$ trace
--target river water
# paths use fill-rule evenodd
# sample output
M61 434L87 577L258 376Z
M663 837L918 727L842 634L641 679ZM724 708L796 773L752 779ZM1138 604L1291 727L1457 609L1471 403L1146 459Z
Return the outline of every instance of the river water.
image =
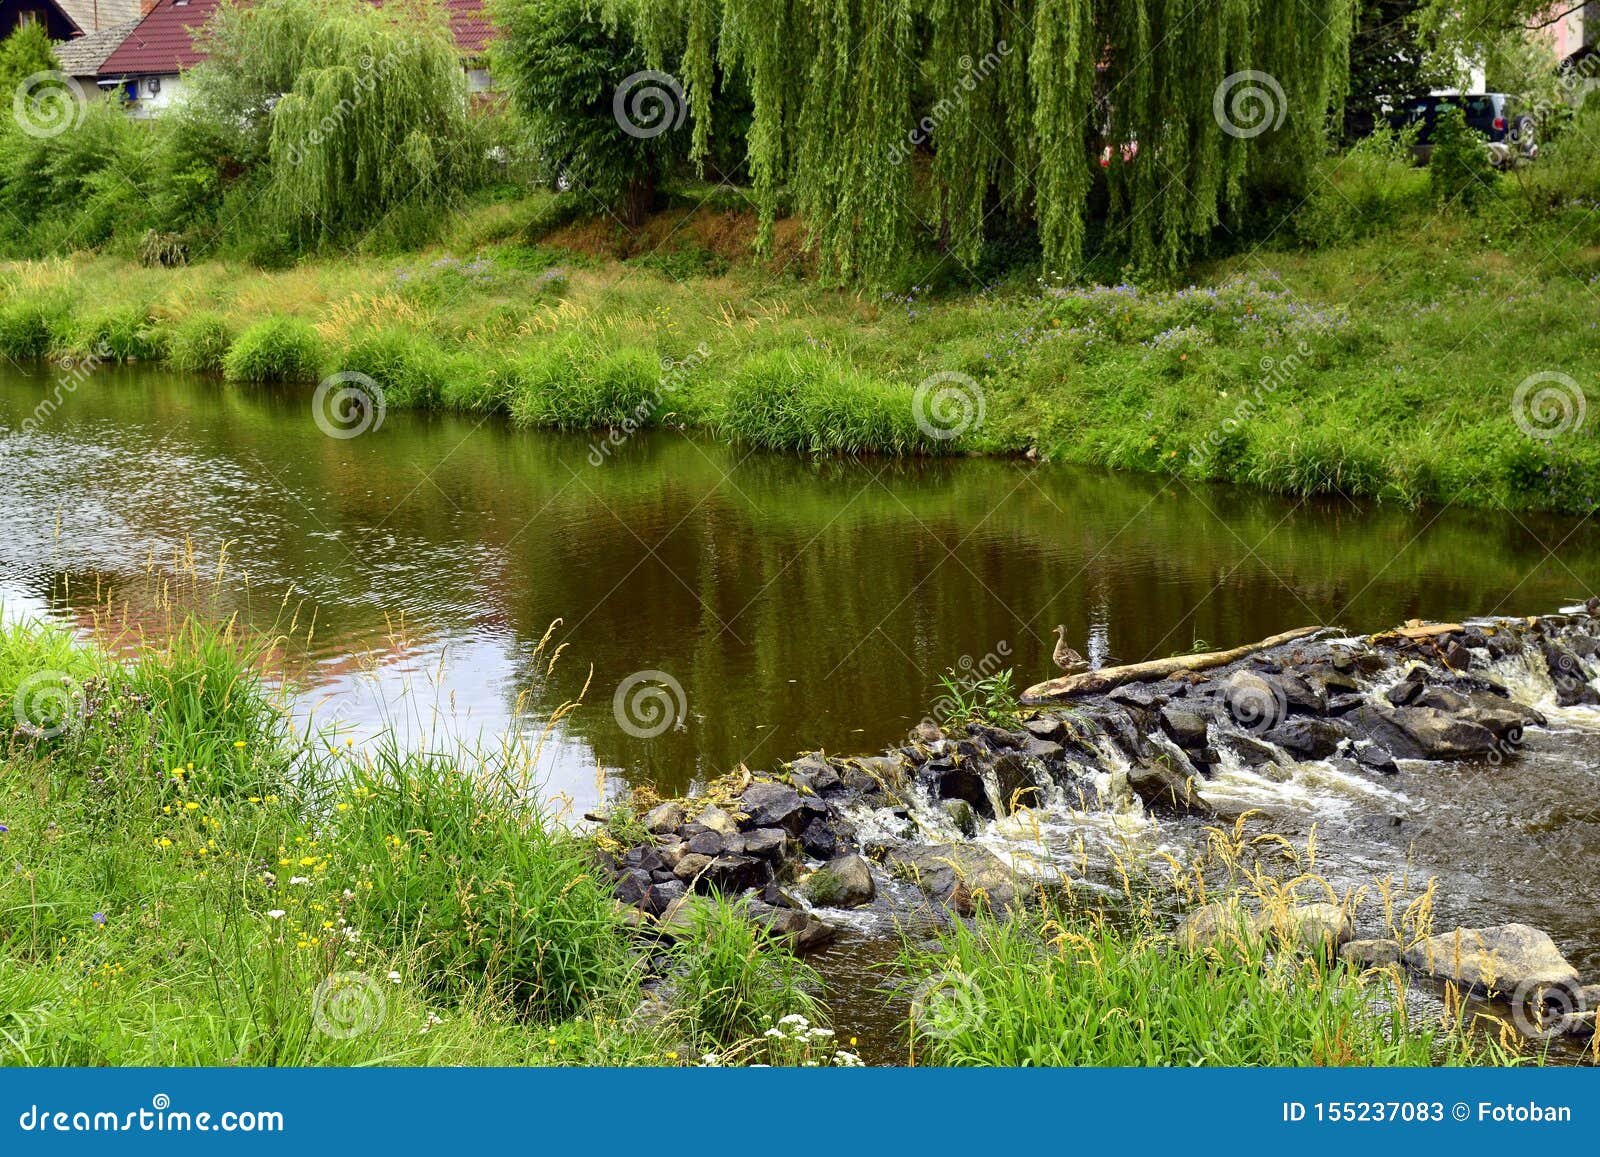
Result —
M762 769L804 750L871 752L900 740L940 693L940 674L1013 669L1018 688L1047 677L1055 624L1095 661L1120 662L1236 644L1312 622L1371 630L1411 618L1544 613L1600 587L1600 531L1591 523L1494 511L1408 510L1329 499L1295 501L1228 488L1019 461L836 461L755 453L663 431L596 453L591 437L515 431L500 419L395 412L359 438L335 439L318 428L305 389L238 388L147 370L102 370L68 391L47 368L0 367L0 600L8 617L42 613L82 624L107 606L152 626L166 619L162 579L188 563L205 572L227 551L216 602L264 629L297 628L283 655L307 709L362 736L384 726L464 737L518 726L517 703L534 719L590 686L545 749L543 781L582 810L626 782L677 794L741 764ZM1586 973L1600 974L1600 767L1595 736L1580 718L1548 736L1513 770L1451 770L1350 783L1310 773L1286 785L1235 781L1218 788L1235 803L1269 806L1291 832L1318 823L1326 855L1355 874L1406 867L1442 876L1445 916L1524 919L1549 929Z

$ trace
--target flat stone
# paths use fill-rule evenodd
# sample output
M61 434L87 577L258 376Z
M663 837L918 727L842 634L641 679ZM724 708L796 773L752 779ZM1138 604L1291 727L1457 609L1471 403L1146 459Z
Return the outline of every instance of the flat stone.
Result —
M790 776L798 785L802 783L814 793L825 794L844 787L840 773L828 762L818 755L808 755L796 760L789 765Z
M1515 923L1479 929L1459 928L1453 932L1432 937L1405 951L1404 960L1409 966L1428 975L1489 995L1501 994L1531 1000L1536 992L1563 991L1576 1003L1582 987L1576 971L1545 932L1527 925Z
M681 881L692 882L702 874L709 866L712 861L712 856L696 853L685 853L680 859L673 871L675 876Z
M913 845L890 849L885 862L895 875L913 882L933 899L948 904L962 915L970 915L980 907L998 910L1015 903L1022 894L1013 872L994 854L976 845Z
M759 856L769 859L782 859L790 839L787 832L779 828L758 828L740 837L740 851L747 855Z
M816 800L803 797L790 786L768 782L752 784L741 796L740 808L748 817L749 827L781 827L798 836L813 816L827 810Z
M646 813L642 820L645 829L653 834L659 835L674 831L684 823L686 816L685 807L680 802L668 802L659 805Z
M713 857L723 853L725 841L723 836L714 831L709 831L697 835L690 839L687 844L689 853Z
M1066 730L1062 719L1046 717L1025 721L1022 725L1027 732L1036 738L1047 741L1058 740Z
M686 894L686 886L680 881L653 882L645 897L641 906L653 915L661 916L671 904Z
M712 889L729 896L749 890L762 888L772 877L772 865L766 860L758 857L734 854L722 854L712 860L705 872L699 879L697 890Z
M1353 965L1366 969L1385 967L1399 962L1401 958L1401 947L1398 942L1390 939L1371 939L1367 940L1351 940L1339 947L1340 958Z
M836 854L838 846L837 837L833 829L825 819L819 817L813 819L799 836L800 843L807 855L820 859L828 859Z
M1331 960L1339 948L1354 939L1353 921L1344 909L1332 903L1319 902L1295 905L1263 913L1258 922L1258 929L1282 946Z
M739 822L727 811L713 803L705 807L696 818L695 822L712 831L727 836L739 831Z
M1168 705L1162 708L1159 715L1161 727L1178 746L1187 750L1195 750L1205 747L1207 743L1207 722L1204 716L1183 708Z
M1338 725L1323 719L1291 718L1263 733L1262 738L1283 748L1300 759L1324 759L1334 754L1346 733Z

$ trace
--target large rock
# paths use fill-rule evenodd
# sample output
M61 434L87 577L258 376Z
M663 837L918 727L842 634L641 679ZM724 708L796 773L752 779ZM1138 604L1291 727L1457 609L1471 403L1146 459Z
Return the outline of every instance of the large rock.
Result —
M1299 759L1324 759L1334 754L1346 733L1339 725L1326 720L1309 718L1290 718L1265 732L1262 738L1284 749Z
M771 782L757 782L746 789L740 800L740 809L748 816L748 827L781 827L798 837L814 816L825 814L826 808L813 798L803 797L793 787Z
M1015 903L1023 893L1013 871L993 853L974 845L914 845L890 850L886 858L887 867L896 875L914 882L931 898L950 905L963 915L969 915L981 906L997 910Z
M731 836L739 830L739 823L728 811L714 804L709 804L695 817L695 822L708 829L724 836Z
M1210 809L1201 796L1199 788L1200 779L1186 759L1181 761L1169 752L1157 754L1152 760L1132 765L1127 772L1130 787L1151 809L1181 814L1210 815Z
M1402 954L1400 945L1397 941L1389 939L1370 939L1366 940L1352 940L1339 947L1339 954L1342 959L1351 964L1364 969L1382 968L1399 962Z
M1040 789L1037 784L1028 758L1021 754L1003 754L994 761L992 770L996 780L997 792L1001 809L1008 814L1023 808L1038 807L1042 801Z
M1423 707L1408 707L1392 710L1390 721L1396 724L1422 752L1419 758L1434 760L1466 759L1487 754L1496 747L1496 737L1488 728L1463 718L1455 717L1436 709Z
M1159 717L1162 729L1179 747L1189 751L1203 749L1207 743L1207 721L1204 716L1193 711L1170 704L1160 709Z
M743 907L748 920L763 926L775 937L785 942L796 952L807 952L831 942L837 934L836 929L811 913L800 909L771 905L757 901L752 901Z
M1542 649L1548 671L1555 685L1558 704L1563 707L1600 704L1600 695L1588 683L1589 676L1581 659L1570 649L1562 644L1547 640L1542 643Z
M659 805L646 813L642 819L645 829L653 834L660 835L674 831L684 823L686 814L683 804L676 802L668 802Z
M1514 996L1521 994L1523 1001L1535 1000L1539 994L1560 990L1576 1004L1581 988L1578 974L1546 933L1530 926L1516 923L1479 929L1461 928L1423 941L1404 952L1405 964L1428 975L1484 994Z
M1192 951L1203 951L1233 946L1244 948L1256 942L1260 936L1255 917L1237 897L1230 898L1206 904L1184 916L1177 926L1174 934L1180 945Z
M928 763L920 773L928 783L932 796L937 800L958 800L966 802L974 811L987 818L994 818L995 812L985 781L975 760L963 760L959 764L947 759Z
M861 856L852 854L833 859L806 878L803 886L807 900L818 907L852 908L869 903L876 897L876 889L869 863Z
M1337 904L1320 902L1291 905L1266 911L1258 920L1258 929L1280 946L1315 955L1331 961L1336 952L1354 938L1354 927L1348 912Z
M843 787L843 783L838 771L819 755L813 754L804 756L789 765L790 777L795 786L805 788L817 794L827 793Z

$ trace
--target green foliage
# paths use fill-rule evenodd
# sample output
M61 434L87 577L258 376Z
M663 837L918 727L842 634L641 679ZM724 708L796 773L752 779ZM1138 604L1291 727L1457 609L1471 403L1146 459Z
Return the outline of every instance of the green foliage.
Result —
M1294 217L1295 233L1304 244L1324 248L1343 244L1396 226L1410 213L1424 206L1428 197L1429 177L1413 163L1411 148L1420 126L1413 125L1400 132L1383 123L1340 156L1324 162L1316 190Z
M231 382L315 381L321 373L323 351L321 339L310 324L298 318L271 317L251 325L242 332L223 361L224 376Z
M39 73L58 70L59 66L54 56L51 43L41 21L31 21L20 24L0 43L0 91L8 95L15 94L23 81ZM55 95L45 99L61 99L61 90L57 89Z
M200 311L184 317L170 332L167 341L167 362L175 370L188 373L203 373L220 372L234 340L234 333L226 318L214 311Z
M521 424L569 429L607 428L633 430L654 425L665 399L660 361L647 350L626 345L594 356L572 341L555 341L540 346L516 364L517 386L510 405L513 416Z
M1430 193L1436 204L1459 206L1471 212L1497 195L1499 178L1493 167L1482 136L1469 127L1462 108L1441 105L1433 132L1433 152L1429 163Z
M55 332L66 325L67 311L64 303L32 295L12 297L0 302L0 354L17 361L41 359L51 348Z
M396 326L388 326L361 332L341 351L338 360L340 370L364 373L379 384L386 406L398 408L438 406L448 369L448 361L443 351L428 337Z
M943 708L941 723L948 725L961 725L973 719L1001 726L1015 726L1021 705L1015 690L1013 670L1007 669L975 679L949 668L939 679L943 692L939 701Z
M882 454L937 453L957 439L942 443L927 436L917 425L912 388L890 382L824 353L778 350L753 356L737 369L728 383L717 426L731 438L768 448L818 453Z
M74 317L69 329L70 335L65 342L57 342L52 352L81 361L88 359L119 362L157 360L164 354L164 335L150 320L147 308L139 305L115 305L98 309L88 314Z
M740 904L718 899L693 903L690 934L678 939L669 953L674 967L674 999L683 1016L683 1027L697 1049L718 1050L758 1040L784 1016L798 1014L814 1020L823 1010L814 993L820 988L820 979L812 968L794 956L761 925L750 919Z

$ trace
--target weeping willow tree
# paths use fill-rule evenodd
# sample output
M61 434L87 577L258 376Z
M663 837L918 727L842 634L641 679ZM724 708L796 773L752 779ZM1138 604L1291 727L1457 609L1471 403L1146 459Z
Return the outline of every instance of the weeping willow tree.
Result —
M1173 271L1218 227L1242 223L1255 204L1304 192L1347 87L1349 48L1359 0L1215 0L1203 6L1188 0L595 0L583 7L642 44L649 66L674 74L682 86L691 120L690 159L704 158L708 120L730 77L738 77L754 107L747 138L749 168L767 236L784 191L806 221L826 272L841 278L875 277L894 267L927 224L919 212L924 174L931 187L934 227L957 260L974 260L996 222L1010 217L1037 225L1047 268L1070 276L1082 259L1094 201L1104 180L1104 224L1113 245L1141 269ZM556 0L507 0L525 9L546 9Z
M225 4L207 25L202 46L210 59L195 72L197 97L214 119L221 111L258 136L260 158L267 167L270 203L280 221L304 240L339 238L371 227L402 207L421 214L455 201L482 171L483 160L471 119L465 76L442 6L419 0L391 0L380 8L361 0L253 0Z

